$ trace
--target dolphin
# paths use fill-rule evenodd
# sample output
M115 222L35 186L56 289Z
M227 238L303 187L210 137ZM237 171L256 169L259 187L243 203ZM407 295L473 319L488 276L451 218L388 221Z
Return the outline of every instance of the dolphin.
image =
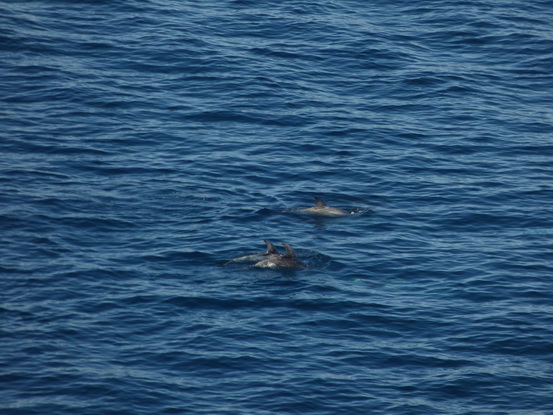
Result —
M317 215L328 216L342 216L349 215L351 214L341 209L336 208L325 205L327 204L323 200L318 197L315 197L316 205L305 209L298 210L298 212L308 213Z
M225 266L234 263L253 262L257 262L263 259L270 256L279 255L277 248L268 240L264 240L268 250L264 253L252 254L232 259L232 260L228 261L224 264Z
M267 258L260 261L255 264L256 267L269 268L302 269L306 267L297 257L294 251L290 245L286 243L282 243L285 249L285 254L281 255L277 253L275 254L270 254Z

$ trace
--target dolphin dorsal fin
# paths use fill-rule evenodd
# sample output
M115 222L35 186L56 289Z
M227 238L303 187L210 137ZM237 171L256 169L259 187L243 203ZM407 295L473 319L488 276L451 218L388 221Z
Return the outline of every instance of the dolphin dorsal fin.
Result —
M294 260L297 260L297 257L294 251L290 245L286 243L282 243L285 248L285 252L284 256L285 256Z
M316 202L316 206L319 207L325 207L327 206L325 202L320 198L319 197L315 197Z
M267 252L263 255L279 255L279 253L276 247L268 240L264 240L265 243L267 247Z

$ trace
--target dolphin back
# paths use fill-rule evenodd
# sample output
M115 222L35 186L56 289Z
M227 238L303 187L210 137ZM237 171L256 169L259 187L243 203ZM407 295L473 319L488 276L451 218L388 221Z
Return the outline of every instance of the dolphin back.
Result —
M297 257L294 251L290 245L286 243L282 243L285 248L285 253L286 254L282 255L293 260L296 260L297 262Z
M325 207L327 206L325 202L320 198L319 197L315 197L316 203L316 205L314 206L321 207Z

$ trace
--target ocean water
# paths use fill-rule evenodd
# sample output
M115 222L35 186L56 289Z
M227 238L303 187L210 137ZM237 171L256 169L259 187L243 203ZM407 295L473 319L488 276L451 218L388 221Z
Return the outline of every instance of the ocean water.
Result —
M491 414L546 415L553 411L553 2L544 0L384 1L371 0L217 1L136 0L106 1L0 1L0 269L1 276L0 413L9 415L208 414L364 415L369 414ZM264 251L263 239L289 243L309 267L299 270L258 269L250 262L230 262L233 258ZM335 218L308 215L296 211L313 205L315 196L355 214Z

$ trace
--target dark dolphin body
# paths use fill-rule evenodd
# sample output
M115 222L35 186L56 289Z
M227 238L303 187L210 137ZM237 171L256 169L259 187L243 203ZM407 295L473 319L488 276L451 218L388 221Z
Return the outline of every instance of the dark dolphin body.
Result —
M255 264L256 267L269 268L297 269L301 269L306 267L297 257L294 251L290 245L286 243L282 243L285 248L285 254L281 255L277 253L269 255L267 258L260 261Z

